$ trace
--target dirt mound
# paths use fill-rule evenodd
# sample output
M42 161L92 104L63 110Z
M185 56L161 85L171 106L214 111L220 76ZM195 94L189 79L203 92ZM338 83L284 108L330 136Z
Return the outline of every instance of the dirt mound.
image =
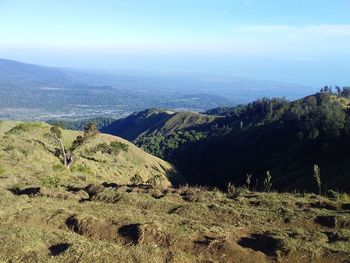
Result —
M150 224L128 224L130 225L125 225L119 228L118 231L119 235L123 238L123 244L127 245L148 244L152 243L162 247L167 247L171 246L172 242L171 238L163 233L157 226Z
M66 224L68 228L78 234L91 238L100 240L115 241L119 241L118 230L118 226L112 223L108 223L108 222L91 217L80 218L76 215L72 215L66 220Z
M238 242L239 245L243 247L252 249L256 251L260 251L267 255L272 257L281 255L286 255L290 252L289 251L282 240L274 237L268 233L262 233L264 234L257 233L247 237L242 237Z
M329 202L321 201L323 202L317 201L319 202L311 203L310 206L312 208L320 209L333 210L338 210L338 208L337 204L336 204Z
M59 243L61 244L56 244L49 247L50 255L55 256L57 256L65 252L71 245L72 244L66 243Z
M315 223L319 224L326 227L333 228L337 226L337 218L334 216L317 216L315 219Z
M33 196L40 195L41 193L41 188L39 187L26 187L22 188L18 187L13 187L15 188L10 188L9 191L16 195L24 195Z
M96 195L104 191L105 189L105 187L101 185L91 184L92 185L88 185L84 190L88 193L90 199L91 199Z
M208 236L203 236L193 242L193 250L199 257L203 256L210 259L215 262L249 262L253 263L264 262L268 262L267 257L263 254L259 252L252 252L239 246L235 243L227 239L222 237Z

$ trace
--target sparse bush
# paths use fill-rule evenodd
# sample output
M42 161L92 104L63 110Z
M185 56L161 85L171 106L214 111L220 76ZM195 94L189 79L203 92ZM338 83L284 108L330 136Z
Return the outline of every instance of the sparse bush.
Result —
M46 176L41 179L41 185L45 187L52 188L57 188L59 186L60 182L60 178L55 176Z
M144 183L142 178L137 172L130 180L133 185L139 185Z
M251 181L252 175L251 174L247 174L246 178L246 182L248 190L250 190Z
M60 171L64 170L64 166L61 164L57 164L53 165L53 170L56 171Z
M91 122L90 122L88 123L87 123L84 129L84 136L87 137L92 137L98 134L99 132L99 131L95 123Z
M83 144L85 139L84 138L84 137L80 135L78 136L77 136L75 140L73 142L71 148L72 151L76 149L81 145Z
M313 170L313 176L316 182L318 189L319 195L321 195L321 185L320 170L319 166L316 164L315 163Z
M88 151L88 153L93 154L99 152L109 154L118 154L121 150L126 151L128 151L128 146L127 144L116 141L114 141L109 144L105 143L101 143L97 145L93 148Z
M154 187L157 186L157 185L162 183L164 179L161 175L157 174L155 175L154 175L150 178L147 180L146 184L150 185Z
M348 203L350 202L350 195L346 193L340 193L338 199L338 201Z
M111 146L112 153L117 153L121 150L126 151L128 151L128 145L124 143L116 141L114 141L110 143L110 148Z
M85 174L89 174L91 173L91 169L88 167L81 165L77 165L79 166L76 166L72 169L75 171Z
M231 183L229 183L227 187L227 193L229 198L233 199L237 198L243 194L245 194L249 192L249 189L245 187L237 187L237 188Z
M80 180L81 181L86 182L86 178L87 179L85 174L79 173L74 173L73 176L76 180Z
M109 145L106 143L101 143L97 145L96 145L93 151L96 152L94 153L101 151L99 152L106 153L110 153L111 150Z
M327 195L329 198L336 199L339 197L339 193L338 192L331 189L327 191Z
M235 186L230 182L227 187L227 192L229 197L232 198L237 198L239 194L237 194L237 190Z
M197 187L193 187L186 185L179 187L179 195L186 201L191 202L195 202L200 201L200 193L204 191L204 188Z
M266 174L266 176L264 180L264 191L266 192L270 192L272 185L271 179L272 179L270 172L271 171L267 171Z

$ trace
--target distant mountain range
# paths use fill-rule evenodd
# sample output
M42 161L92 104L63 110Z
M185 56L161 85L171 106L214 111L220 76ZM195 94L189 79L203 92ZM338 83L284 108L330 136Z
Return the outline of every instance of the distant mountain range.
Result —
M127 115L134 111L138 111L148 108L160 108L179 109L195 111L202 111L221 106L231 106L248 102L263 96L271 97L284 96L291 99L298 98L310 93L310 89L296 85L270 81L261 81L238 78L222 75L180 73L130 72L125 71L103 72L78 70L31 65L9 60L0 59L0 119L20 119L37 120L60 119L81 119L101 116L119 118Z

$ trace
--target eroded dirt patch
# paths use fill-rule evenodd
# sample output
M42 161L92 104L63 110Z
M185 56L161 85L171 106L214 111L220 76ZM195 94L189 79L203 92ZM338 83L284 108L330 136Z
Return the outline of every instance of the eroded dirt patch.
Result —
M273 237L268 234L264 233L263 234L257 233L247 237L242 237L238 242L239 245L243 247L252 249L256 251L260 251L267 255L272 257L277 256L281 251L282 253L283 254L288 254L288 250L286 249L285 245L282 240Z
M123 244L128 245L147 244L152 243L162 247L167 247L171 246L173 242L170 237L163 233L157 226L150 224L128 224L130 225L125 225L119 228L118 231L119 235L123 238Z
M315 223L319 224L323 226L331 228L335 228L337 225L337 218L334 216L317 216L315 219Z
M57 256L63 253L67 250L68 250L71 245L72 244L66 243L59 243L61 244L56 244L49 247L50 255L53 256Z
M76 215L72 215L65 222L68 228L72 231L78 234L91 238L100 240L115 241L119 241L118 234L118 225L111 223L91 217L80 218Z
M36 196L41 194L41 188L39 187L28 187L24 188L14 187L7 190L11 191L10 192L16 195L21 195Z
M209 236L203 236L193 242L194 244L193 250L195 251L198 256L203 256L210 259L215 262L249 262L253 263L263 262L267 262L267 257L262 253L253 251L252 252L223 237Z

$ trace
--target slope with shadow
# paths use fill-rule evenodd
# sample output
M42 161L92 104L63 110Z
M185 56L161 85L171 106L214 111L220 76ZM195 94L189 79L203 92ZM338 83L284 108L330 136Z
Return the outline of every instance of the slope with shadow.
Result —
M321 169L322 192L328 189L334 189L342 191L350 191L350 178L349 174L350 164L349 158L350 152L350 112L348 108L349 99L331 94L317 94L293 102L289 102L282 99L264 99L244 106L231 109L224 118L215 123L216 127L209 130L205 139L184 144L171 152L170 160L194 183L224 187L230 182L240 186L246 184L246 174L252 174L251 185L259 189L264 189L264 180L268 170L272 176L273 188L281 190L296 190L317 191L317 185L313 176L313 168L316 163Z
M264 98L245 105L241 105L233 108L214 109L206 113L221 116L200 125L186 125L190 130L184 128L168 132L144 135L135 140L136 144L147 151L173 163L189 181L190 183L225 188L229 182L239 185L246 185L247 174L251 174L250 186L258 190L264 190L264 180L268 170L272 176L273 189L280 190L317 191L317 185L313 176L313 168L316 163L321 169L322 192L331 189L342 191L350 191L350 179L349 175L350 163L348 156L350 155L350 118L348 88L337 94L327 91L310 96L291 102L284 99L270 99ZM137 123L133 123L132 129L137 129Z
M134 141L141 137L146 136L157 135L157 134L166 136L174 133L179 130L194 129L195 127L213 122L218 117L191 112L182 111L180 112L176 112L168 110L154 109L147 109L147 110L135 113L123 119L117 120L111 124L101 129L102 132L119 136L131 141Z
M52 183L53 180L58 180L62 182L69 180L83 181L92 183L98 181L110 182L122 184L130 183L135 175L140 178L145 182L157 178L162 185L169 186L173 183L176 184L181 177L172 165L143 151L131 143L121 138L105 134L97 134L77 143L77 139L82 138L83 132L62 130L62 137L63 143L73 157L73 161L69 169L64 167L59 144L50 131L50 125L42 123L20 122L1 121L0 124L0 167L1 173L10 173L13 180L32 181L43 182L47 181Z

